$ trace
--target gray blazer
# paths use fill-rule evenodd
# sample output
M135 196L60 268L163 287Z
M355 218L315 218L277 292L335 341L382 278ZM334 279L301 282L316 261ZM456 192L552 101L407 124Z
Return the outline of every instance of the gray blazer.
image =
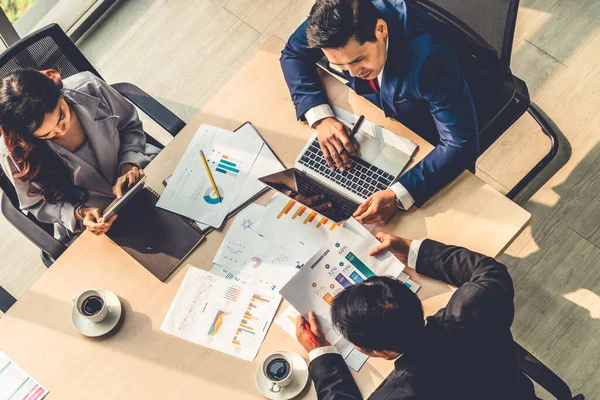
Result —
M63 96L76 112L100 167L100 172L95 169L83 159L48 140L44 141L66 164L72 172L75 184L86 188L89 192L88 206L103 209L114 199L112 187L118 177L118 172L124 163L132 163L143 169L158 151L154 146L146 145L145 135L135 107L109 85L89 72L82 72L63 80ZM50 204L44 202L41 195L28 196L31 183L14 178L13 174L18 170L6 147L3 137L0 134L0 165L16 188L21 210L32 213L39 221L54 224L54 236L60 241L68 245L83 231L84 227L81 222L76 220L74 213L76 204L65 202Z

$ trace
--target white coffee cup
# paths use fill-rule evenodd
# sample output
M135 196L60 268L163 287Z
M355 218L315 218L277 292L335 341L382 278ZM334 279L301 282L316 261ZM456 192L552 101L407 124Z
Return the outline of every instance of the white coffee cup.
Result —
M269 390L274 393L278 393L285 387L292 383L293 379L293 364L291 359L286 355L280 352L275 352L265 358L261 364L260 369L265 377L270 383Z
M76 309L79 315L88 320L95 323L101 323L105 318L110 310L106 303L105 297L103 295L99 290L91 289L83 292L79 295L72 298L73 302L75 303Z

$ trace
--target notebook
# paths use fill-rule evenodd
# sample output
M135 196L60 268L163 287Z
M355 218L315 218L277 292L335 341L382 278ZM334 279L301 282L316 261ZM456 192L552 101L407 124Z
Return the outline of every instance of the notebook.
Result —
M161 281L165 280L178 266L185 257L206 237L193 220L156 207L160 195L149 187L145 187L135 197L124 206L107 235L112 240Z

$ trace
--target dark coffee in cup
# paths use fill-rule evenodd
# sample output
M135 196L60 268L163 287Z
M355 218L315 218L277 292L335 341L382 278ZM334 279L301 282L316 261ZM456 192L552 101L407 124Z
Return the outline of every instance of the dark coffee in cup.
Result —
M290 373L291 369L290 365L289 365L288 361L282 358L275 358L268 363L266 369L267 376L274 381L281 381L288 377Z
M83 315L88 316L93 316L99 313L102 309L104 305L104 302L102 298L98 296L92 295L87 298L82 302L81 307L81 311Z

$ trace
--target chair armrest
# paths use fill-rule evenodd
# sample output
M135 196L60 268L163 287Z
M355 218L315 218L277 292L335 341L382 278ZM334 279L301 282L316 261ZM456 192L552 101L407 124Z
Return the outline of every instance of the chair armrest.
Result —
M113 83L111 86L145 113L173 136L176 136L182 128L186 125L185 122L178 117L163 105L138 87L130 83Z
M66 250L66 246L60 242L33 221L28 218L23 212L14 206L6 195L2 193L2 197L0 201L0 209L5 218L19 231L39 248L50 255L55 260Z
M558 399L572 399L572 394L570 389L566 383L551 370L525 349L514 341L517 357L517 361L520 368L526 375Z
M16 301L16 300L10 293L0 286L0 311L4 312L5 313L13 306Z

